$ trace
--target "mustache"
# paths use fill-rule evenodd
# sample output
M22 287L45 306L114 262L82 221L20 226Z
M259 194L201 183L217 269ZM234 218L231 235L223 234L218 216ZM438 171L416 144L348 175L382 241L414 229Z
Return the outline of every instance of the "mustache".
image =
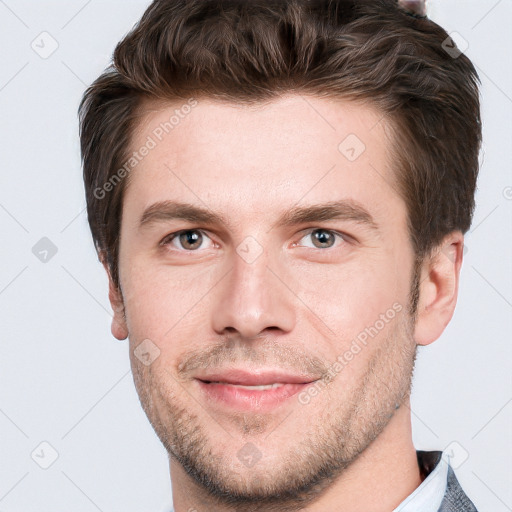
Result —
M195 371L199 369L217 369L238 365L246 367L248 362L250 367L271 367L295 373L321 376L327 373L329 366L321 359L297 347L291 347L282 342L271 339L256 340L252 339L248 341L238 337L231 337L182 354L178 361L178 375L183 378L187 378Z

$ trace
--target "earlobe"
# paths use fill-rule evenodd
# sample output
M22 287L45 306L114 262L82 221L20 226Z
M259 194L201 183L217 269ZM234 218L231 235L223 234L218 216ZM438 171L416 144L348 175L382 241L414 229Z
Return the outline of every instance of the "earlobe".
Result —
M120 288L115 285L112 279L108 266L104 257L100 256L100 260L104 267L108 277L109 287L109 300L113 311L113 315L111 325L111 332L114 337L119 340L125 340L128 336L128 332L124 308L124 302Z
M457 300L459 277L462 262L464 237L460 231L455 231L446 236L436 250L422 263L419 288L419 298L417 310L417 317L414 332L414 339L418 345L428 345L440 337L453 315Z
M120 290L116 288L109 275L109 299L113 310L113 314L111 328L112 335L119 340L125 340L128 336L128 330L126 325L126 321L122 296Z

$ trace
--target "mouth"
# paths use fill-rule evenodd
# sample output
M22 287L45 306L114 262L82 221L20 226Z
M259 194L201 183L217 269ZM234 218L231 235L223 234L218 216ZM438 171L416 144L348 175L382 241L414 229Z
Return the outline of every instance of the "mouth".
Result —
M292 397L303 390L308 386L320 379L315 376L310 376L286 374L277 370L261 370L257 372L251 372L243 370L232 370L224 372L195 377L206 403L214 403L216 407L220 405L228 408L249 411L269 411L283 405Z
M232 386L243 389L258 390L262 390L273 389L287 385L284 383L275 383L263 385L255 385L233 384L228 382L214 381L201 381L207 384L220 384L230 386Z

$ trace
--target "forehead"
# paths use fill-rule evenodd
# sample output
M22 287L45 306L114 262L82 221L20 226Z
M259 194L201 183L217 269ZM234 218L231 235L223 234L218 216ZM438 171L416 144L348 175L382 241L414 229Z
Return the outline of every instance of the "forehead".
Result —
M392 202L401 203L390 161L390 127L380 112L368 105L341 100L294 94L289 94L278 99L251 106L205 99L190 100L166 105L149 103L133 137L131 150L139 154L137 164L130 173L130 182L125 194L125 203L140 211L153 202L177 199L197 204L203 203L212 208L250 214L256 212L277 213L299 201L303 204L354 198L370 204L377 211Z

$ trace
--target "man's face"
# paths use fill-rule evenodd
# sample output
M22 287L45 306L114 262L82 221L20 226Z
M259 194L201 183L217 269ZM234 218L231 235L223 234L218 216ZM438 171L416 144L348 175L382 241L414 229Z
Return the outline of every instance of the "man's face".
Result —
M132 150L137 151L151 138L156 144L134 169L124 198L119 267L134 378L141 402L155 430L171 456L213 495L230 494L232 503L271 503L278 494L307 496L322 479L340 474L403 410L395 411L409 393L415 353L412 322L408 311L414 255L408 237L406 208L395 184L384 122L376 111L354 103L293 95L253 108L202 100L166 134L157 128L170 119L178 105L149 112L134 137ZM208 382L289 382L284 386L260 390ZM187 205L209 213L198 219ZM328 203L336 208L310 209Z

